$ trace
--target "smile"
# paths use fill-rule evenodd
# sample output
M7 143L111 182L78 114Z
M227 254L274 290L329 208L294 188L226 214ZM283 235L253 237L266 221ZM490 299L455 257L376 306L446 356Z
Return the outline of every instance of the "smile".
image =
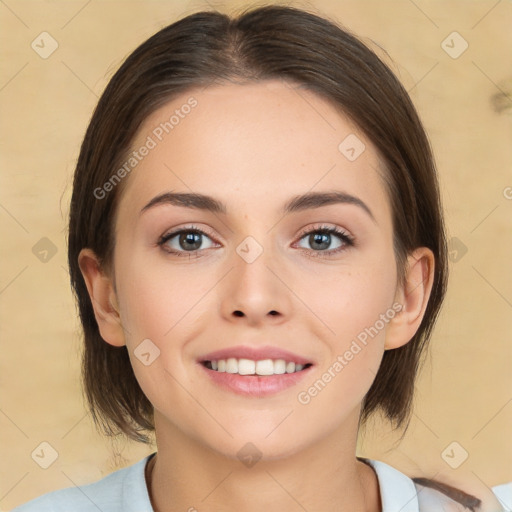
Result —
M255 360L243 358L228 358L209 361L204 361L203 364L206 368L222 373L237 374L243 376L266 376L290 374L299 372L306 368L310 367L312 363L301 364L283 359L271 359Z

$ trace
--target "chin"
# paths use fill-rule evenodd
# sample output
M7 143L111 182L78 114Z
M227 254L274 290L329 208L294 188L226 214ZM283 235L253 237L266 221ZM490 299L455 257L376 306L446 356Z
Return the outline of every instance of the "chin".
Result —
M226 435L220 439L212 440L205 440L212 450L225 457L231 459L237 459L249 467L257 461L272 461L285 459L299 452L309 444L304 438L298 439L287 432L283 429L280 435L276 431L269 435L269 431L266 428L264 432L255 428L249 429L245 429L243 432L235 431L233 427L230 431L233 436L233 439Z

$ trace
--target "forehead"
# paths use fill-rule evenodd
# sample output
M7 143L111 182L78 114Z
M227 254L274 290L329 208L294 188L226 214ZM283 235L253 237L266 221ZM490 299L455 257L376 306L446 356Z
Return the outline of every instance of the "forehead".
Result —
M145 120L132 144L132 150L136 151L145 145L152 148L140 160L127 179L121 203L138 204L166 191L199 192L220 198L228 204L241 205L252 199L255 205L280 206L291 196L314 190L340 189L361 196L382 214L388 207L383 183L379 175L382 168L377 151L361 130L327 101L310 91L280 80L255 83L218 85L202 89L193 89L177 97L160 108Z

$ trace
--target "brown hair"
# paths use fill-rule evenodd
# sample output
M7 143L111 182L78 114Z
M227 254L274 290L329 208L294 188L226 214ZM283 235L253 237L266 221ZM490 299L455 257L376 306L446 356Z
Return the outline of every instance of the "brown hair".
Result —
M365 44L333 22L300 9L274 5L251 9L233 18L215 11L192 14L162 29L138 47L125 61L109 82L93 114L82 145L75 172L69 224L69 262L71 281L77 299L84 332L83 378L86 397L94 420L108 434L122 433L137 441L150 442L145 432L153 431L153 407L138 385L125 347L113 347L101 338L89 296L77 261L81 248L92 248L106 271L111 272L116 208L122 189L118 186L99 200L93 192L103 186L121 165L142 122L161 105L190 89L228 81L257 82L269 79L279 79L300 85L325 99L359 126L376 147L385 165L384 179L392 209L394 248L399 278L403 280L407 255L420 245L430 248L435 256L433 288L422 323L411 341L402 347L385 352L379 371L363 402L361 418L363 422L375 411L381 410L397 428L407 424L410 416L416 375L424 349L430 337L445 294L447 277L447 255L445 231L435 166L428 139L408 94L394 74Z

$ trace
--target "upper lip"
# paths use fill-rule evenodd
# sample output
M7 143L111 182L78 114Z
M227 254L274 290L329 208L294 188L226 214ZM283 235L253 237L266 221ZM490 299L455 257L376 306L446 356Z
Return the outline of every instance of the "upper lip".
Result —
M276 347L270 346L257 347L245 346L240 345L211 352L199 358L199 362L212 361L216 361L222 359L234 358L239 359L250 359L255 361L269 359L283 359L287 362L294 362L298 364L312 364L312 361L287 350Z

